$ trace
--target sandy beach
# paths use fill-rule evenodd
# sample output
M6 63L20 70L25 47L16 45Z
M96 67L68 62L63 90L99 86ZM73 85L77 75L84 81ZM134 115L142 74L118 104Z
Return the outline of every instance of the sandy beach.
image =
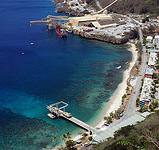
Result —
M129 65L128 69L124 71L123 75L123 79L121 83L119 84L117 88L113 94L110 98L109 102L105 104L99 114L97 121L95 123L95 127L97 128L101 128L103 126L104 122L104 116L108 116L111 112L113 112L119 108L121 106L122 102L122 97L126 92L127 85L127 81L130 75L131 70L135 64L137 60L138 55L137 53L135 44L129 43L127 44L131 47L128 50L132 52L132 60L129 64ZM81 135L80 134L78 135L73 134L73 137L72 137L74 141L76 141L81 138ZM55 150L58 146L54 148Z
M104 123L104 116L108 116L111 112L113 112L119 108L121 106L122 102L122 98L123 96L126 92L127 85L127 81L130 75L131 70L135 64L137 60L138 55L137 53L135 44L129 43L127 44L131 47L128 50L132 52L132 60L129 64L129 65L128 69L124 71L123 75L123 79L121 83L120 83L115 91L111 97L109 101L106 105L105 108L104 107L102 111L101 109L101 117L100 122L98 122L96 127L101 127Z
M97 116L98 119L96 120L95 125L96 128L101 128L103 126L104 122L104 116L108 116L111 112L113 112L119 108L121 106L122 102L122 98L123 96L126 92L127 85L127 81L130 75L131 70L135 64L137 60L138 56L138 51L137 53L135 44L129 43L127 44L131 47L127 50L131 51L132 55L132 60L129 64L128 69L123 72L123 79L121 83L119 84L117 88L113 94L110 98L109 102L106 103L105 106L104 105L101 111L100 110L99 116ZM81 135L77 135L75 136L74 134L73 139L74 141L75 139L75 141L79 139L80 139Z

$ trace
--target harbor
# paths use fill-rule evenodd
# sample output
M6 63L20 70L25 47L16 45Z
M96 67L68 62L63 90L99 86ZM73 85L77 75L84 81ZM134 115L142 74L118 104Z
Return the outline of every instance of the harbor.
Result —
M34 24L45 23L48 27L49 30L55 29L57 24L61 26L61 28L65 30L67 32L75 34L88 39L93 39L111 43L116 44L124 44L130 40L128 39L133 39L137 37L137 25L135 21L131 18L125 15L123 15L112 13L108 13L107 9L113 5L118 1L116 0L110 4L99 11L97 12L91 12L87 14L83 14L82 16L57 16L49 15L45 18L35 21L37 20L30 21L30 24ZM63 3L69 3L69 1L67 2L57 2L58 4ZM70 5L69 7L73 8L73 6L69 4ZM63 6L57 5L61 8Z
M99 10L95 11L83 0L55 0L55 4L48 0L44 1L33 1L15 0L13 4L9 3L8 1L2 0L1 12L0 17L3 21L1 24L0 50L1 54L0 65L1 63L0 80L0 136L1 140L0 145L0 149L25 150L52 150L64 143L68 138L79 149L87 148L92 144L96 144L114 136L114 133L126 125L133 125L140 121L143 121L149 113L142 113L137 111L142 111L154 109L153 104L157 104L153 97L157 100L159 96L158 91L158 62L158 35L145 33L153 26L158 26L159 22L152 20L146 23L142 23L143 16L130 14L124 15L110 12L111 7L117 4L117 0L113 0L111 4L106 3L102 1L105 5L101 7L98 0L94 2L98 4ZM141 49L136 46L141 43L142 48L145 42L145 48ZM139 59L140 52L143 52L141 56L142 60ZM65 11L62 6L70 10ZM141 62L141 67L137 65ZM125 45L127 41L131 42ZM61 11L65 13L57 13ZM135 73L131 70L135 69ZM138 103L135 102L138 98Z

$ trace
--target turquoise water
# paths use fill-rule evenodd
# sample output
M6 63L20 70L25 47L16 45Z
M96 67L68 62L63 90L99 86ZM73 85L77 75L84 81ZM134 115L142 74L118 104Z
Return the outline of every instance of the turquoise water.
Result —
M107 102L114 91L122 80L122 73L126 68L128 63L132 58L132 54L122 46L115 46L101 42L88 40L69 34L67 39L59 39L54 32L48 32L46 27L41 25L30 27L29 22L30 20L42 18L49 14L56 14L51 1L45 0L15 0L14 2L10 0L2 0L0 7L0 19L4 21L1 23L0 34L0 150L36 150L53 147L62 141L62 135L67 132L71 132L77 130L79 128L66 121L60 119L52 120L47 117L46 105L56 102L62 99L69 104L68 111L78 118L91 124L93 119L97 115L103 104ZM118 70L115 68L121 64L122 68ZM34 41L34 45L29 44Z

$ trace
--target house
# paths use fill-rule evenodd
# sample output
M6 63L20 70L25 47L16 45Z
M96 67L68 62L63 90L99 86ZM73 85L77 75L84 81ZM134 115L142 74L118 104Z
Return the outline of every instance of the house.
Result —
M148 62L148 66L154 67L154 66L157 62L158 57L157 59L157 53L153 52L150 52L150 54Z
M152 78L154 71L154 69L150 67L146 68L144 77L148 78Z
M157 47L155 48L159 48L159 35L156 35L154 38L154 45Z
M147 36L146 41L146 45L149 49L150 48L152 47L153 37L151 36Z
M152 43L153 37L151 36L147 36L146 41L146 42L151 43Z
M144 105L148 105L151 100L151 94L153 86L153 80L150 78L144 78L144 80L141 93L140 98L140 107L143 107Z

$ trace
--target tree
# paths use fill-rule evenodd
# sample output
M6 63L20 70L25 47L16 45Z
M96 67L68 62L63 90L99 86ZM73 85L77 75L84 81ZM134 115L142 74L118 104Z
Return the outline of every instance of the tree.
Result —
M139 104L140 100L141 99L137 98L136 103L136 107L139 107Z
M152 143L158 150L159 148L159 143L155 136L153 134L151 130L147 128L145 128L142 130L143 129L138 130L138 135L139 133L141 137L139 137L145 139L148 143Z
M63 134L63 140L66 141L70 139L71 139L71 135L68 131L66 134Z
M110 115L107 119L107 123L109 124L112 123L112 117Z
M110 116L105 116L104 119L106 122L107 123L109 124L112 123L112 117Z
M75 146L75 142L71 139L71 135L68 131L66 134L63 134L63 139L65 143L66 147L67 150L74 150L77 149L73 146Z
M104 120L107 121L108 117L106 116L105 115Z
M145 105L144 107L141 107L139 111L142 113L148 111L148 106Z
M115 113L111 112L110 115L113 119L114 118L114 114Z
M90 141L94 140L93 139L92 136L89 136L88 139Z
M77 149L73 146L75 146L75 142L74 141L70 139L71 140L67 140L65 143L67 150L74 150Z
M125 137L127 137L129 135L130 131L134 129L134 126L133 125L129 125L125 127L123 127L119 130L115 132L115 137L122 135Z
M158 106L159 105L157 100L153 100L150 105L149 108L151 111L154 111Z
M143 146L139 146L132 143L126 140L121 140L116 143L119 145L121 145L127 148L130 147L132 147L134 150L134 148L138 150L148 150Z

